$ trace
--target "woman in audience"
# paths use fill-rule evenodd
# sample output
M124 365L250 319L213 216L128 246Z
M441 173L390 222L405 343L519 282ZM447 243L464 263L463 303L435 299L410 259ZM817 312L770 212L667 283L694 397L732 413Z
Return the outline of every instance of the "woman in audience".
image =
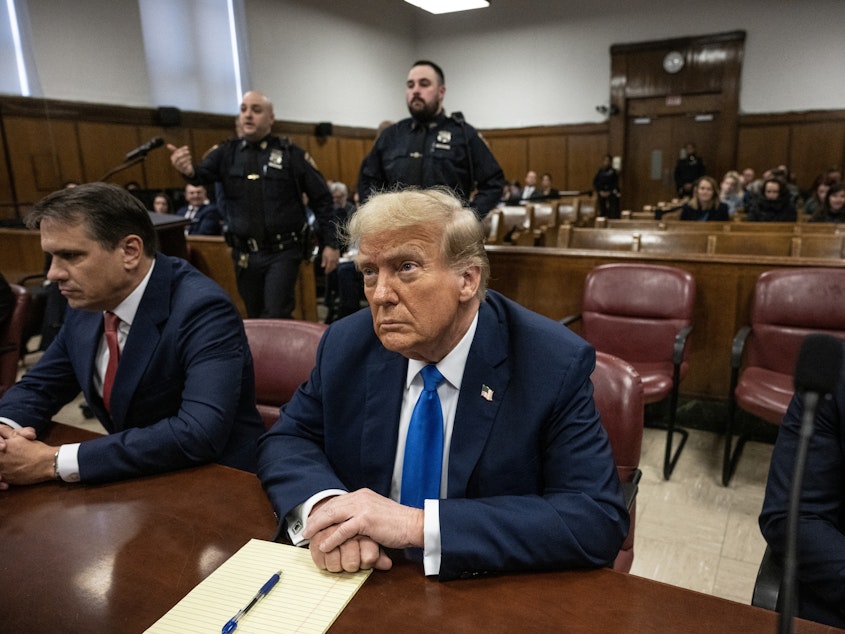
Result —
M831 181L825 178L825 175L820 174L815 179L810 191L810 195L805 202L803 210L805 214L812 216L823 206L826 195L831 185L836 181Z
M743 208L743 190L741 178L738 172L734 171L729 171L724 176L720 188L719 198L728 208L729 215L732 219L739 209Z
M727 205L719 200L717 193L719 189L716 180L709 176L702 176L693 184L692 197L683 205L680 220L701 221L729 221L730 217Z
M817 210L809 221L813 222L825 222L840 223L845 222L845 183L840 182L830 186L824 200L822 207Z
M553 187L551 174L547 173L544 173L541 178L541 187L540 185L541 197L544 200L548 200L558 198L559 194L558 190Z
M798 219L795 208L790 202L790 194L785 184L780 178L773 176L765 179L761 187L761 193L751 199L746 220L762 222L794 222Z
M155 213L166 214L172 214L174 213L171 201L168 195L164 192L158 192L153 199L153 210Z

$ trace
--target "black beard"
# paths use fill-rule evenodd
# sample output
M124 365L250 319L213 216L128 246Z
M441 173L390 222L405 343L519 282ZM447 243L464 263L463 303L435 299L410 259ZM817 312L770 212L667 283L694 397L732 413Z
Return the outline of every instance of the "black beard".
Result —
M408 107L409 113L417 122L425 124L433 121L436 117L439 110L439 104L435 103L433 104L425 104L421 110L415 111L409 103Z

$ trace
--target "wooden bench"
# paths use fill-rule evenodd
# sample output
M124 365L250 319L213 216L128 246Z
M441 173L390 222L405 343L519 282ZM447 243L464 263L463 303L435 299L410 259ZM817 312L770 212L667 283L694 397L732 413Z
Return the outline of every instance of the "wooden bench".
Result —
M721 230L719 224L714 223L712 232L701 231L698 227L709 223L689 223L696 226L696 230L684 231L678 229L658 228L651 230L631 230L619 228L584 228L565 225L560 226L554 247L575 250L596 250L656 253L690 253L716 255L731 254L782 257L842 258L845 247L845 234L812 233L803 235L786 232L736 232Z

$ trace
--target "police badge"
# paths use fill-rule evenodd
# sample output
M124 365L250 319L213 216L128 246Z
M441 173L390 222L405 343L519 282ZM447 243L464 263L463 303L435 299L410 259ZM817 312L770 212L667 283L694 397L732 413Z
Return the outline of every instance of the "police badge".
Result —
M451 131L445 130L439 130L436 137L435 148L449 150L451 149L450 143L451 143L452 134Z
M268 166L279 170L283 169L283 152L279 149L272 149L268 161Z

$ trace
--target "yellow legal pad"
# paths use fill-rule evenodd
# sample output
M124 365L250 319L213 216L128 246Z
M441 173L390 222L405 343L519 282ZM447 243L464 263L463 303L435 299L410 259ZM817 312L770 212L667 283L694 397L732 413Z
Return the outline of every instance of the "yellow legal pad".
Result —
M327 630L372 571L353 573L330 573L316 568L307 549L260 540L252 539L189 593L146 632L153 634L219 633L230 618L247 605L259 590L276 571L283 570L280 580L270 592L240 620L234 634L321 633Z

